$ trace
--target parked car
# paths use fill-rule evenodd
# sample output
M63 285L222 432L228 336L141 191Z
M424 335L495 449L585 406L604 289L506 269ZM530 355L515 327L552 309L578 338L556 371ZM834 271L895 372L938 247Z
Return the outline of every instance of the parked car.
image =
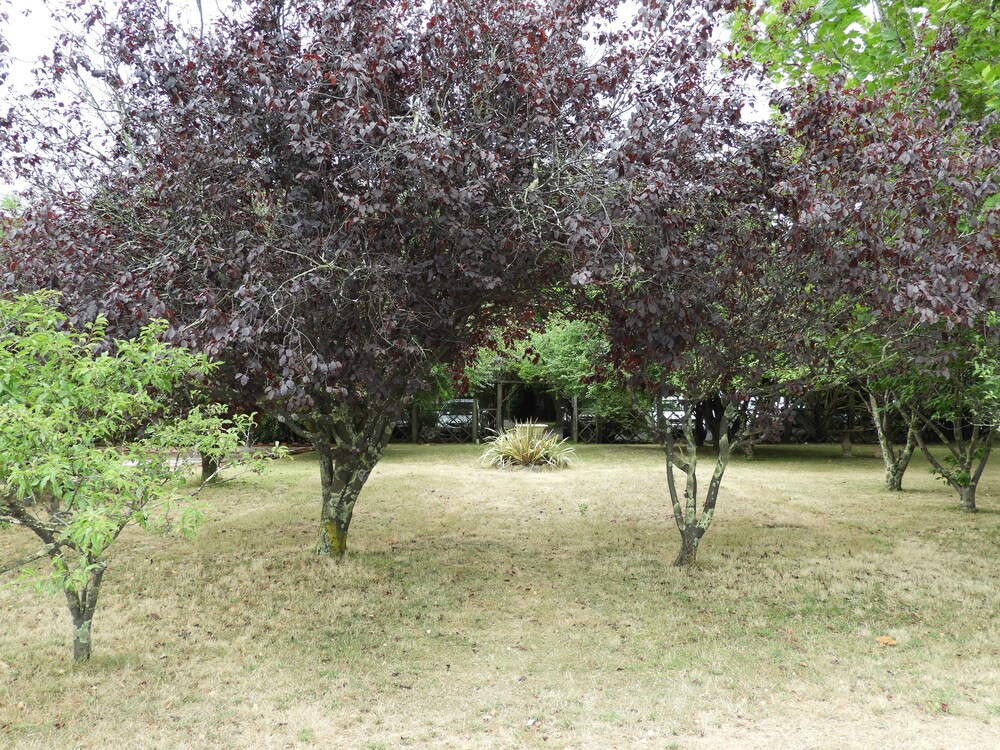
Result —
M437 417L436 428L439 434L460 437L471 434L473 419L473 399L461 398L450 400L443 405Z

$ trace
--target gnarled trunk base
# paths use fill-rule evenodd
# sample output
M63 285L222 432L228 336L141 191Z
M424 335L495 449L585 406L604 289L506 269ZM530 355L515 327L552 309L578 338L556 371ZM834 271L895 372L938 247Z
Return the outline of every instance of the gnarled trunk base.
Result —
M673 564L676 567L684 567L695 563L700 540L700 536L695 533L699 529L687 529L681 532L682 542L678 555Z
M348 544L348 528L339 528L336 521L324 521L321 525L317 546L316 554L342 558L346 555Z
M897 492L902 491L902 485L903 473L893 471L886 467L885 477L884 482L885 486L888 490Z

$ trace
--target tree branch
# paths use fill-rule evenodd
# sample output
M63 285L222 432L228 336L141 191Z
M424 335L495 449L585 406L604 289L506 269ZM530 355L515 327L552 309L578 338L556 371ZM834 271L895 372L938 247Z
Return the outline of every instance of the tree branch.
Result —
M0 575L19 569L30 563L42 558L49 556L64 545L60 542L54 542L47 545L37 552L19 559L5 563L0 567Z

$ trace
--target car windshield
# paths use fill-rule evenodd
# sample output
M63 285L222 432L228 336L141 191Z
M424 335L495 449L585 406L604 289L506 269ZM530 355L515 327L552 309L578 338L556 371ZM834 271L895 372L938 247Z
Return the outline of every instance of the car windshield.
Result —
M455 401L446 403L442 409L442 413L458 415L471 415L473 410L473 405L471 400L466 401Z

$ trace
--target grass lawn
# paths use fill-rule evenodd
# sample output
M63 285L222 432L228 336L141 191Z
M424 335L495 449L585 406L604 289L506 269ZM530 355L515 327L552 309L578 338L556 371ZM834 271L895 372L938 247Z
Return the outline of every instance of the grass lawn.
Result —
M80 668L70 663L70 620L63 600L12 586L0 587L0 747L7 748L790 748L1000 748L1000 468L989 469L979 493L980 514L961 514L957 496L914 460L901 495L881 489L881 464L869 455L840 459L838 447L760 447L755 461L735 460L726 476L716 517L692 570L671 567L679 542L667 505L662 452L652 447L581 446L576 467L562 472L495 471L479 468L477 446L392 446L362 493L352 529L350 558L342 564L310 554L318 525L319 466L310 454L280 463L264 478L240 479L210 491L209 520L195 540L128 533L113 553L94 627L95 659ZM0 561L32 547L31 540L15 531L0 536Z

